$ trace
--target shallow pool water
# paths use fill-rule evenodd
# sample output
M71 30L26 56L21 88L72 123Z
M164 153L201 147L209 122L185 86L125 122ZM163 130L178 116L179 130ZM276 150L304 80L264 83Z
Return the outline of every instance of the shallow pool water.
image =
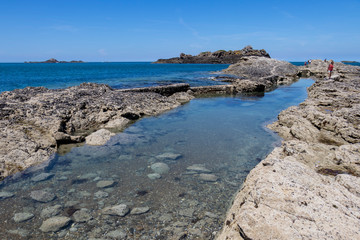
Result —
M144 118L114 137L104 146L85 146L74 148L67 154L55 156L47 168L27 174L16 180L7 181L1 186L0 193L8 192L15 196L0 198L1 222L0 239L124 239L188 239L212 239L221 227L232 198L240 187L250 170L273 149L280 140L277 136L265 128L265 124L274 121L279 112L292 105L297 105L306 98L306 88L314 82L308 79L304 79L292 85L282 87L261 97L232 96L194 99L189 103L159 116ZM71 222L55 232L43 232L40 228L45 220L54 216L65 216L71 218ZM122 217L106 213L105 208L114 206L124 204L132 211ZM43 190L47 193L54 194L54 199L47 202L40 202L33 197L37 190ZM24 215L32 218L20 221L18 217ZM48 176L43 180L39 175ZM136 209L141 214L134 214Z

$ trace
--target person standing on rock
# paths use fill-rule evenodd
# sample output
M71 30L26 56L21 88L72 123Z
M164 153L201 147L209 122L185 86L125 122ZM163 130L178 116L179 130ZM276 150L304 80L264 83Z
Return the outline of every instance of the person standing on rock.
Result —
M329 80L331 77L331 76L333 69L334 65L333 67L334 63L334 61L330 61L330 63L328 67L329 78L328 76Z

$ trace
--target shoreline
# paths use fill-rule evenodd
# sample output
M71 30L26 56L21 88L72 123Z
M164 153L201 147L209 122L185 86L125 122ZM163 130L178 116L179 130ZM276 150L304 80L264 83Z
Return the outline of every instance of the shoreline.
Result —
M360 133L357 114L360 109L360 69L347 67L339 64L335 65L336 72L332 79L324 79L326 66L321 60L314 60L309 67L299 67L303 75L314 77L316 81L308 90L308 98L298 106L291 107L279 113L278 120L267 127L278 133L282 139L282 145L276 148L250 172L241 188L235 197L232 206L228 211L222 230L216 239L356 239L360 237L359 229L360 225L358 210L360 206Z
M3 109L17 117L12 120L16 127L12 129L1 129L9 132L6 136L17 137L20 142L20 147L16 144L17 149L11 149L12 145L8 142L11 152L6 156L19 161L30 155L21 155L19 151L25 151L24 147L29 146L36 150L32 152L32 160L38 160L27 164L41 163L45 156L50 156L56 151L59 144L84 141L85 136L73 136L75 130L87 128L98 129L107 128L120 130L129 123L145 116L157 115L181 105L202 94L214 93L225 94L242 92L247 93L260 89L264 91L279 84L293 81L297 78L293 76L272 77L267 76L257 81L250 79L236 79L228 85L190 88L187 84L171 86L124 90L114 90L105 85L87 84L60 90L51 90L43 88L27 88L5 93L10 101ZM264 160L257 165L249 174L238 196L235 200L227 215L224 227L217 239L249 239L267 239L269 226L255 230L259 224L249 226L243 223L241 214L253 214L263 206L268 207L269 199L252 199L259 189L260 194L274 184L268 185L267 176L272 179L264 169L275 168L270 174L277 172L281 176L292 177L292 173L286 172L286 167L295 165L292 169L297 169L298 165L296 158L302 156L302 151L320 154L319 149L311 149L311 145L307 141L295 139L292 132L302 125L288 126L293 120L303 115L300 110L295 112L296 107L292 107L278 115L280 120L272 125L271 129L276 130L283 139L282 146L277 148ZM311 69L300 67L301 75L305 77L309 75L320 78L325 74L322 67ZM343 83L348 81L348 72L342 70L334 78L333 83ZM270 237L281 239L297 238L299 235L290 235L277 229L276 234ZM265 222L266 215L274 216L270 213L265 211L255 216L256 221ZM256 184L251 184L259 175L265 184L259 188ZM317 179L324 181L331 177L315 172ZM338 154L348 157L350 149L342 149ZM311 216L299 215L300 220L314 221ZM287 209L283 210L286 214L290 214L292 210L292 205L286 202ZM275 228L286 224L272 219ZM306 126L297 130L300 138L307 134L301 135L301 131L306 132ZM85 112L91 121L85 121L80 113ZM24 117L33 116L32 122L24 122ZM26 103L37 106L29 112ZM39 126L54 132L39 132ZM349 180L342 177L339 181L352 185ZM77 101L76 96L84 96L86 101ZM266 236L255 236L256 232L266 233ZM328 147L321 145L320 149L329 151ZM311 157L308 156L302 160L311 162ZM320 104L330 104L325 98ZM47 109L47 115L37 111ZM319 90L315 87L311 87L314 94ZM73 101L70 105L65 103L70 99ZM304 169L311 174L313 169ZM333 148L331 144L330 151L335 154ZM57 109L49 109L55 104ZM286 116L295 116L289 120ZM334 173L334 171L321 170L327 172ZM314 85L318 83L323 80L317 80ZM331 137L327 140L335 141ZM291 155L284 156L284 152ZM280 195L282 199L288 199ZM356 202L354 206L360 206ZM266 192L265 197L270 193ZM283 120L280 116L285 116ZM303 195L299 194L299 198Z

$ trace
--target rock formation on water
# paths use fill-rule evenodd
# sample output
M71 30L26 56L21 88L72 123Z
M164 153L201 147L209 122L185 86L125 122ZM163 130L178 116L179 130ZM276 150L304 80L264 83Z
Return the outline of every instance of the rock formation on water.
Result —
M270 58L269 54L263 49L259 50L254 50L251 46L247 46L240 50L231 51L220 50L213 52L203 52L195 56L190 55L181 53L179 57L176 57L168 59L158 59L155 63L191 63L212 64L233 64L239 61L240 58L246 56L261 56L265 57Z
M307 67L299 67L301 74L315 78L317 83L308 88L308 99L299 105L291 107L281 112L277 121L269 126L284 139L282 146L277 148L251 171L229 210L221 233L217 239L312 239L360 239L360 98L360 68L339 63L335 64L333 79L325 79L328 64L320 60L315 60Z
M57 59L51 58L45 61L29 61L24 63L83 63L83 61L81 60L64 61L58 61Z

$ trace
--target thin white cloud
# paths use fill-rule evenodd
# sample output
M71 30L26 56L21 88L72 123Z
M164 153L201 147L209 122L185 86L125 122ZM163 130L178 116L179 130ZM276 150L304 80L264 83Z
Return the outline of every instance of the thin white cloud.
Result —
M194 28L187 24L183 19L183 18L180 17L179 20L180 25L181 25L191 32L193 36L199 39L204 41L208 41L209 39L206 37L200 36L199 32Z
M100 49L97 51L99 55L103 56L107 56L108 55L106 49L102 49L104 48Z

